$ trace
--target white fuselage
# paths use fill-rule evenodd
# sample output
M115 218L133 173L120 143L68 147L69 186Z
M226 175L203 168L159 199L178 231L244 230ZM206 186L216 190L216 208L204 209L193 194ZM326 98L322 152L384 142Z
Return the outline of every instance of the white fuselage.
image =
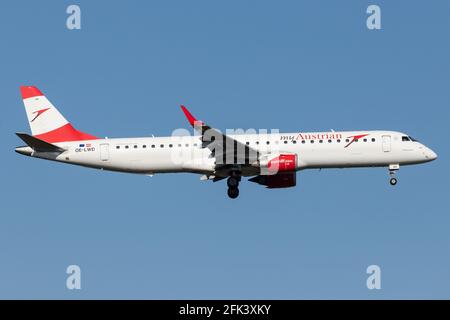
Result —
M296 170L312 168L378 167L394 165L407 165L427 162L434 160L437 156L433 151L421 143L412 140L406 134L390 131L356 131L350 132L288 133L258 135L254 134L230 135L230 137L259 151L262 155L275 154L296 154L298 158ZM154 137L138 138L98 139L89 141L69 142L54 144L67 150L60 154L34 152L30 147L19 147L16 151L30 156L72 164L107 170L133 173L146 174L177 172L189 172L205 174L214 174L216 167L215 159L208 148L203 147L199 136L189 136L187 137ZM254 171L242 173L249 176L260 173Z

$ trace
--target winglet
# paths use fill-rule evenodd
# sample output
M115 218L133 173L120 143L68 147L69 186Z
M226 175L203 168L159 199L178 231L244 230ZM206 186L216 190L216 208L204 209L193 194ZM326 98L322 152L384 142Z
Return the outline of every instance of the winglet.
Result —
M202 126L203 124L203 123L195 118L184 105L181 105L181 108L186 117L191 125L192 126Z

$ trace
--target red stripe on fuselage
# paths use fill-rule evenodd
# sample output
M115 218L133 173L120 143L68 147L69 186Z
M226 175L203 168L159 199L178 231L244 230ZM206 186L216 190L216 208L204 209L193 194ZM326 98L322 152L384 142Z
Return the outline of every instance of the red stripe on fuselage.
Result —
M49 143L68 142L72 141L95 140L99 139L97 137L87 134L77 130L69 123L59 128L46 133L33 136Z

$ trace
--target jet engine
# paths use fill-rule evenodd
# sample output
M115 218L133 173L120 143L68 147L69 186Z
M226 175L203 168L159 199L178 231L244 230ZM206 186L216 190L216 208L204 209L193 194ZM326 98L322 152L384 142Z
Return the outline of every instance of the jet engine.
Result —
M284 188L296 186L296 172L298 160L296 154L281 154L273 155L273 154L259 160L260 170L260 175L259 175L248 180L263 185L264 185L268 188Z
M297 154L278 154L274 156L273 155L269 155L259 161L260 169L260 175L275 175L279 173L290 172L295 172L297 168Z

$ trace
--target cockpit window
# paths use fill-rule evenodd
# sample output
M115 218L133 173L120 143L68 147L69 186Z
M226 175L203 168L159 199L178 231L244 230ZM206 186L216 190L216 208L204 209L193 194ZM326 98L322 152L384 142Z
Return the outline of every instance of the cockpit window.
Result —
M411 141L411 139L407 136L402 136L402 141Z
M408 137L412 140L410 141L418 142L418 140L410 136Z

